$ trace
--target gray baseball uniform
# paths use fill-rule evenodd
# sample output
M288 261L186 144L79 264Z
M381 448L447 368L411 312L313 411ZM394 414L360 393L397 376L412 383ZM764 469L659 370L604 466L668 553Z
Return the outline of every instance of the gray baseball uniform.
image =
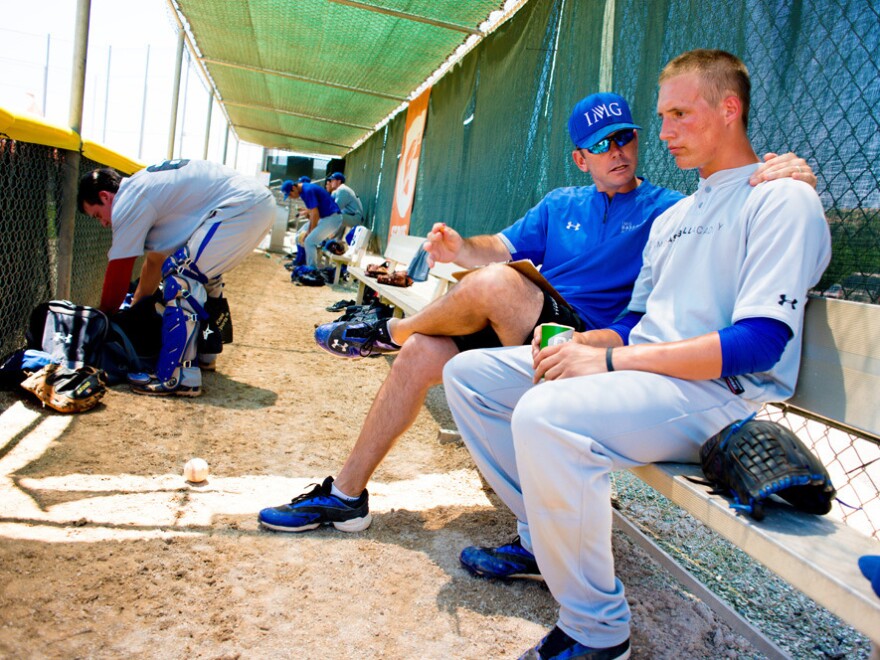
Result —
M661 461L697 462L701 443L730 422L748 415L766 401L781 400L793 393L799 360L803 311L808 289L817 282L830 258L830 235L818 197L809 186L786 178L751 188L747 180L757 165L718 172L700 182L698 191L661 215L653 225L630 308L646 313L630 334L630 343L670 342L714 332L744 317L771 317L787 323L794 334L781 359L769 372L707 381L688 381L640 371L619 371L534 384L530 347L465 352L455 357L443 372L447 396L461 434L485 478L517 517L523 546L533 551L548 586L561 607L558 626L573 638L596 648L612 647L628 639L630 615L621 582L615 577L611 546L610 471Z

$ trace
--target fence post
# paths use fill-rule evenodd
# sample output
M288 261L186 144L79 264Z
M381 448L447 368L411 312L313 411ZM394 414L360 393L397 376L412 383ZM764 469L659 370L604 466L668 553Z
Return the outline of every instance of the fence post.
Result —
M176 126L179 97L185 33L183 27L179 25L174 81L172 93L172 105L170 115L170 124L168 142L168 147L166 156L169 160L173 159L173 153L175 141Z
M613 63L615 19L615 0L606 0L605 9L603 17L603 27L601 39L601 51L600 70L599 91L613 91Z
M227 121L224 139L222 157L222 164L226 165L227 159L228 145L230 129L229 123Z
M212 112L214 101L213 90L209 88L209 92L208 107L205 133L203 155L203 160L207 160L208 154L210 135L211 128Z
M76 209L76 203L81 155L80 149L63 152L61 207L58 219L57 272L56 298L69 298L71 290L73 247ZM69 120L70 128L80 137L81 133L90 12L90 0L78 0L77 8Z

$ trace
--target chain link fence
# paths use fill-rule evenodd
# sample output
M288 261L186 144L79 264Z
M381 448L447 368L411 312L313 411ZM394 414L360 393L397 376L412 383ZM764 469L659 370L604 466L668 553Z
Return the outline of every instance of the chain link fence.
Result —
M97 306L100 301L104 275L107 265L107 256L112 240L111 231L102 227L96 220L77 212L74 231L72 273L71 278L71 300L77 303ZM93 169L106 166L82 156L80 160L80 176ZM137 260L133 273L140 273L140 260Z
M60 207L61 155L55 148L16 141L0 136L0 357L23 345L26 325L30 312L36 304L49 298L55 288L54 256L57 236L55 221L57 211Z
M16 140L0 135L0 357L24 345L27 323L30 313L36 305L53 297L57 280L56 256L58 235L57 220L62 204L62 170L66 156L65 150ZM99 302L112 234L91 218L77 212L74 231L72 277L70 299L79 304L96 306ZM103 165L83 157L80 161L80 174Z

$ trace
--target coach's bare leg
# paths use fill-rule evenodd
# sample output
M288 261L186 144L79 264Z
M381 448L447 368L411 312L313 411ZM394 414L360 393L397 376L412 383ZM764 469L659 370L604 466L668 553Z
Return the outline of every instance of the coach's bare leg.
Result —
M354 447L334 482L337 488L349 496L356 497L362 492L373 473L399 438L413 423L426 397L429 388L441 382L443 366L458 353L458 348L449 337L439 337L415 335L406 344L395 358L390 371L374 400Z
M543 293L535 284L513 269L501 264L494 264L469 274L446 295L433 302L415 315L401 319L390 319L388 326L393 340L402 346L413 334L450 336L471 334L490 324L504 345L519 345L531 331L543 305Z

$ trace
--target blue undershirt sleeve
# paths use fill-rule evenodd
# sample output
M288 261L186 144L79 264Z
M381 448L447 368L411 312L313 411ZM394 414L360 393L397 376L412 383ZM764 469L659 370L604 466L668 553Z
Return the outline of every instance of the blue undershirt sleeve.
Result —
M792 332L788 325L778 320L765 317L756 317L741 320L719 331L722 353L722 377L726 377L766 371L770 369L779 361L788 342L792 336Z
M644 314L643 312L628 312L627 314L606 328L615 332L620 335L623 341L624 345L628 345L629 334Z

